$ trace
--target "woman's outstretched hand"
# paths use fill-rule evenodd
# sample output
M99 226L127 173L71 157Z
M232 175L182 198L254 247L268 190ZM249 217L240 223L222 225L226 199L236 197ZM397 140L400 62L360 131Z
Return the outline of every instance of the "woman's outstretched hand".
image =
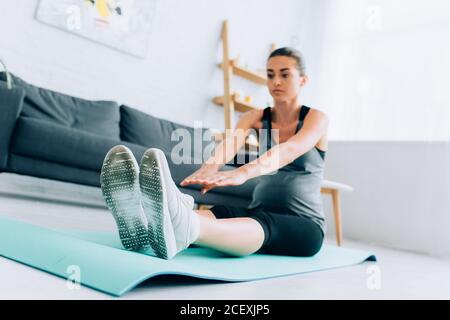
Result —
M227 186L240 185L244 183L248 180L247 174L245 170L241 169L242 167L233 170L225 171L218 171L218 169L210 169L202 167L198 170L183 180L180 184L182 186L186 186L192 184L198 184L203 185L201 192L203 194L212 189L216 187L223 186Z
M209 180L210 178L218 173L219 168L218 166L210 165L203 165L202 167L183 180L180 184L182 186L186 186L192 184L198 184L204 181L205 180Z

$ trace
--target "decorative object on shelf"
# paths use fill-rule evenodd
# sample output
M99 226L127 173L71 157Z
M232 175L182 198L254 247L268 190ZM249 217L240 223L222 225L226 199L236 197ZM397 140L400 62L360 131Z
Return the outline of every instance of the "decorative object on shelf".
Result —
M36 15L37 20L47 24L92 40L133 55L140 58L145 58L147 54L150 26L154 9L153 6L154 1L142 0L128 0L124 1L118 0L40 0Z
M253 97L249 95L244 98L244 102L248 104L251 104L253 100Z
M243 91L234 91L234 98L237 100L241 100L243 95L242 92Z

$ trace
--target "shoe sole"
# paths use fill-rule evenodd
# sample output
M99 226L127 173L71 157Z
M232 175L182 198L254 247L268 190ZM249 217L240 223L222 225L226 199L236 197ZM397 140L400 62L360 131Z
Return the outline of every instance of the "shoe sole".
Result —
M166 190L162 171L161 160L156 149L152 148L145 152L141 160L139 179L142 199L142 203L147 220L150 245L159 258L170 259L177 254L175 237L169 211Z
M139 167L131 151L124 146L116 146L108 152L103 163L100 178L102 194L105 201L114 218L118 228L120 238L123 245L127 250L138 251L144 250L149 247L149 241L145 224L142 220L142 216L140 204L140 194L138 176Z

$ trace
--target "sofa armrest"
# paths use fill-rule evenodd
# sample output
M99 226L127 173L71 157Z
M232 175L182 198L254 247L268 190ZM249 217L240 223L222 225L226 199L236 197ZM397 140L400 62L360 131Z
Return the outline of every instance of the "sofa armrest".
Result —
M9 147L15 125L22 109L25 93L23 89L19 88L7 89L5 82L0 82L0 155L0 169L5 169L7 165L9 151Z

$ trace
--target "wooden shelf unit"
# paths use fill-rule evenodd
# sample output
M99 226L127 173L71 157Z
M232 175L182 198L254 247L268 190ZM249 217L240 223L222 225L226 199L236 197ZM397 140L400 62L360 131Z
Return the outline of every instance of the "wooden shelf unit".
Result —
M231 59L230 62L232 69L233 74L254 82L261 85L266 85L267 83L267 78L266 76L256 72L254 72L242 66L238 65L236 59ZM218 67L222 68L222 62Z
M243 112L256 109L261 109L261 107L246 102L238 97L233 90L231 81L232 79L232 75L236 75L259 85L267 86L267 77L264 75L250 70L243 66L239 65L238 59L230 59L229 51L228 30L228 22L226 19L223 23L221 36L223 44L223 61L218 66L223 70L224 82L224 95L215 97L213 98L213 102L217 105L224 107L224 113L225 129L233 129L234 127L233 121L234 117L234 111ZM252 141L248 138L246 142L246 147L251 146L257 146L257 142ZM275 47L275 44L271 44L271 50L273 51Z
M236 98L235 95L232 95L231 99L232 99L234 106L235 110L241 112L246 112L250 110L259 109L259 108L251 104L249 104ZM222 96L218 96L213 99L214 103L220 106L224 106L224 97Z

